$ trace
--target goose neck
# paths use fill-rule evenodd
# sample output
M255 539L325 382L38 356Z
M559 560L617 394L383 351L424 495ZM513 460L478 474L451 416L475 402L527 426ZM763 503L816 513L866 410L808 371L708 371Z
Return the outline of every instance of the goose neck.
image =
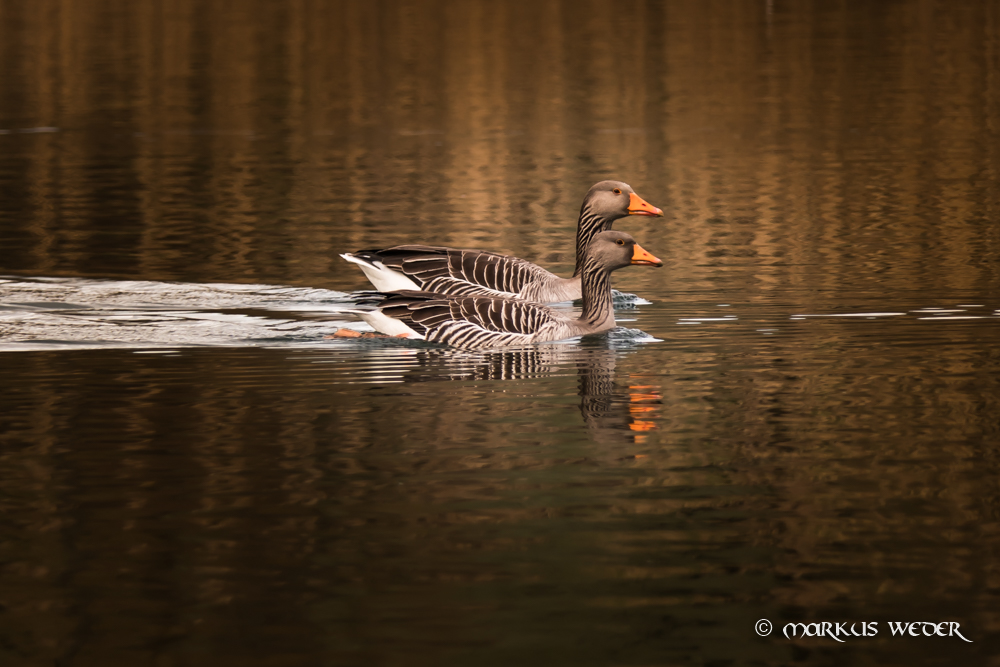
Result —
M614 222L592 211L585 204L581 209L578 225L576 241L576 264L573 276L581 275L587 249L594 236L601 232L609 230Z
M611 292L610 272L603 266L596 265L591 258L585 262L581 280L583 307L582 320L591 326L599 326L609 321L614 322L613 307Z

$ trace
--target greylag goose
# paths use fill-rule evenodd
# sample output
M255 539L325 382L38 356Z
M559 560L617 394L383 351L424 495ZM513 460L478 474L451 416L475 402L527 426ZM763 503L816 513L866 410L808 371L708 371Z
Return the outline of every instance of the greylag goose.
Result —
M610 279L611 272L629 265L662 266L662 262L639 246L629 234L616 231L604 231L595 236L580 263L583 305L581 317L552 309L539 303L487 295L453 295L416 291L404 291L388 294L372 311L351 310L378 331L386 334L430 341L465 349L477 349L555 341L608 330L615 326Z
M511 256L482 251L420 245L406 245L341 254L345 260L358 264L377 290L384 292L411 290L457 295L490 295L546 303L579 299L582 295L580 274L586 248L596 234L610 229L615 220L631 215L663 216L662 210L649 204L636 194L628 184L610 180L597 183L588 192L581 207L576 238L576 268L572 278L562 278L533 263Z

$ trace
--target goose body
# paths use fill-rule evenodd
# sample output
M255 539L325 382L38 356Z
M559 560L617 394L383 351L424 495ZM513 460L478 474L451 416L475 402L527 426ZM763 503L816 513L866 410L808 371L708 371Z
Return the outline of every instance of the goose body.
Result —
M407 333L411 337L445 344L464 349L478 349L555 341L608 330L615 326L611 295L610 272L631 264L662 266L662 262L640 247L630 235L620 232L608 231L597 234L583 259L581 274L583 309L580 317L552 309L540 303L489 294L447 294L409 290L389 294L372 311L353 311L378 331L393 335Z
M572 278L562 278L535 264L519 258L485 251L422 245L406 245L341 254L344 259L358 265L376 288L383 292L408 290L463 296L473 295L502 297L546 303L574 300L582 297L581 268L587 247L596 235L611 228L615 220L631 215L662 216L662 211L646 202L634 192L628 184L616 181L602 181L591 188L584 199L578 223L576 242L576 270Z

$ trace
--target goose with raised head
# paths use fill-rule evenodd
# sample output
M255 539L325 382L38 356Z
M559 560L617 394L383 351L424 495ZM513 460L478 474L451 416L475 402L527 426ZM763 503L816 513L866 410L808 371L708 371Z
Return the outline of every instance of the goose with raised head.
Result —
M562 278L533 263L511 256L484 251L420 245L406 245L341 254L341 258L359 265L376 289L382 292L412 290L455 295L490 295L546 303L579 299L582 295L581 277L582 265L587 247L595 235L610 229L615 220L628 216L662 216L663 212L638 196L628 184L611 180L600 182L591 187L584 199L579 216L576 239L576 268L571 278Z
M594 237L580 263L583 306L579 317L536 303L513 298L484 295L452 295L419 291L404 291L387 294L373 311L353 311L378 331L387 334L431 341L465 349L478 349L556 341L609 330L615 326L610 279L611 272L629 265L662 266L662 261L644 250L629 234L612 230L599 233Z

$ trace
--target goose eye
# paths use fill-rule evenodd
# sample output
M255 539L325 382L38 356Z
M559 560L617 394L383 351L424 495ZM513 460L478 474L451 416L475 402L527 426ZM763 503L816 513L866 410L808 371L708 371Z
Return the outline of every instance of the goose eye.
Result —
M625 245L625 241L622 239L617 239L616 242L617 244L622 246Z
M618 195L622 193L621 189L618 188L614 188L613 191L614 194Z

